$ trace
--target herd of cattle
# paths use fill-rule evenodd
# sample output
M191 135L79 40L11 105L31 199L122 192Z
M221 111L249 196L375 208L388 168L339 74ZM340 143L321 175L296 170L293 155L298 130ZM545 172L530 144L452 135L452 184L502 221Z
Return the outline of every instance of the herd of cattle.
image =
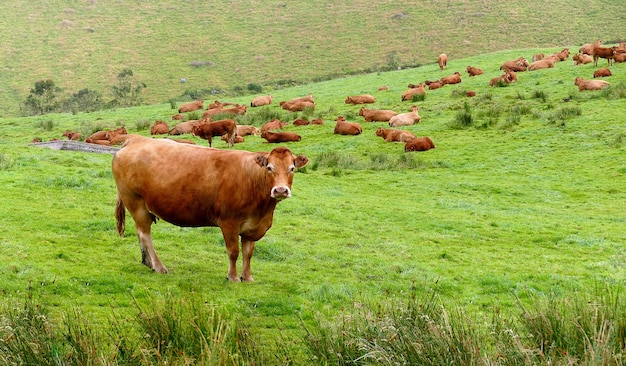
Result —
M178 226L198 227L203 226L219 226L222 232L229 261L227 279L231 281L253 281L250 265L256 242L262 238L272 225L275 207L280 201L291 197L291 188L295 170L308 164L307 156L296 156L286 147L277 147L269 152L253 152L231 149L209 149L197 146L192 141L181 139L156 139L128 133L124 126L114 130L97 132L86 138L86 142L104 145L125 144L113 157L112 170L117 189L117 200L115 214L119 234L124 235L126 210L133 217L142 255L142 263L157 272L168 273L154 249L150 228L157 217ZM247 106L215 101L203 113L201 119L181 122L170 128L164 121L157 121L151 128L151 135L180 135L191 134L207 140L210 147L214 136L221 136L231 148L235 143L242 142L244 136L259 135L270 143L302 140L298 133L279 131L289 123L275 119L258 128L247 125L238 125L232 117L213 121L214 116L246 114ZM393 128L419 123L421 119L417 106L412 106L410 112L398 113L392 110L378 110L361 107L358 115L368 122L386 122L390 128L378 127L374 133L386 142L402 142L406 151L425 151L435 147L429 136L419 137L409 131ZM491 81L491 85L514 82L518 72L554 67L554 63L569 58L569 49L564 50L553 55L535 55L531 64L524 57L502 64L503 75ZM594 57L596 65L599 57L620 62L626 54L623 43L609 52L597 42L588 48L583 48L573 57L576 64L582 63L585 55ZM418 85L409 85L409 89L402 96L402 100L412 100L414 95L426 93L426 88L433 89L461 82L460 72L456 72L437 81L427 81ZM363 132L362 125L339 116L335 120L334 134L357 135ZM278 103L280 107L289 111L299 111L315 107L313 95ZM601 80L585 80L576 77L575 84L582 90L593 90L606 87L608 83ZM183 114L204 109L202 100L181 105L173 120L183 119ZM375 98L371 95L347 96L344 104L357 105L375 103ZM272 95L252 99L250 107L272 105ZM293 121L293 125L324 124L323 120L317 119L310 121L300 118ZM485 73L480 68L468 66L466 70L471 77ZM240 278L236 266L240 251L238 238L241 238L242 269ZM442 72L447 66L447 56L443 54L437 60ZM63 136L73 140L80 140L80 134L67 131ZM599 78L607 73L598 73Z
M172 140L183 143L195 143L191 140L177 137L189 134L206 140L211 147L213 137L220 136L231 148L234 144L244 142L244 137L251 135L259 136L270 143L297 142L303 138L297 133L280 131L290 122L275 120L269 121L259 128L248 125L238 125L234 118L247 113L249 106L233 103L216 101L204 109L204 101L198 100L180 106L177 113L171 119L178 122L172 128L165 122L160 120L155 122L150 131L151 135L164 135L175 136ZM389 128L377 128L375 135L383 138L387 142L400 142L405 144L405 151L425 151L435 147L429 136L418 137L405 130L395 128L420 123L419 107L413 105L410 112L401 113L388 109L369 109L363 106L358 113L366 122L388 122ZM570 57L570 51L565 47L562 51L549 55L539 54L533 55L531 63L523 57L504 62L500 67L503 74L489 80L489 86L500 86L517 81L520 72L551 68ZM593 63L596 67L600 58L606 58L609 68L613 62L626 62L626 49L623 42L619 46L601 47L601 40L595 42L583 45L573 57L574 65ZM461 73L455 72L436 81L426 80L422 83L409 85L400 97L402 101L415 100L416 96L425 95L427 91L462 82ZM86 138L85 142L103 145L119 145L139 135L128 133L124 127L109 131L99 131ZM580 91L603 89L610 85L607 81L596 79L613 75L607 66L594 71L593 79L575 78L574 83ZM290 112L297 112L315 108L316 104L312 94L306 96L279 102L279 107ZM342 115L335 118L334 134L357 135L363 132L362 126L357 122L349 122ZM372 94L346 96L344 104L361 105L375 103L376 99ZM274 100L270 94L253 98L250 103L250 108L272 105ZM297 126L324 124L324 120L317 118L310 121L304 118L295 118L292 123ZM466 70L469 77L474 77L485 73L481 68L467 65ZM447 68L448 56L442 53L437 60L441 72ZM189 112L193 112L203 110L201 119L183 121ZM82 137L76 132L68 131L62 135L73 140L78 140ZM470 97L477 95L475 91L467 90L466 95ZM385 85L378 90L388 90ZM212 120L217 117L223 119Z

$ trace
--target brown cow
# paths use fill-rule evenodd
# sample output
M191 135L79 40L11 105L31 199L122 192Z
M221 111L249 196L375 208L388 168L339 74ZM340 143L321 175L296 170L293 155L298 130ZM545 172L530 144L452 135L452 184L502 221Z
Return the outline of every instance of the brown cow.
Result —
M555 58L551 57L547 57L543 59L533 62L528 66L528 70L531 71L535 71L541 69L553 68L555 65Z
M544 58L546 56L542 53L538 53L540 54L534 54L532 58L532 62L537 61L538 61Z
M282 109L292 112L295 112L302 111L306 109L312 109L312 111L315 107L315 103L314 102L306 101L283 101L279 103L279 104Z
M432 90L437 89L443 87L444 84L440 81L439 80L435 81L426 80L424 83L427 85L429 90Z
M135 138L141 136L137 134L118 134L113 136L109 137L109 141L111 145L120 145L127 141L127 140Z
M626 52L620 52L614 54L613 61L617 63L626 62Z
M311 124L318 125L323 125L324 123L323 119L321 118L318 118L311 120Z
M188 120L190 121L182 122L174 126L168 133L170 135L174 135L191 134L192 132L192 128L197 125L201 123L200 120Z
M412 88L411 88L403 93L401 99L403 101L409 100L413 99L414 96L421 95L426 95L425 84L420 84Z
M435 146L431 139L427 136L421 137L409 140L405 143L404 152L419 151L426 151L435 148Z
M256 107L273 104L272 103L272 95L266 95L264 96L260 96L253 98L250 104L251 107Z
M334 128L334 134L347 135L357 135L362 133L362 128L360 124L353 122L347 122L343 116L339 116L336 120L336 124Z
M378 127L376 131L375 130L375 135L383 138L387 142L405 142L417 137L409 131L389 128Z
M607 81L601 80L585 80L579 77L576 77L575 80L574 84L578 86L579 90L579 91L590 90L598 90L603 89L609 86L610 85Z
M305 126L310 124L310 121L304 118L296 118L293 122L292 124L295 126Z
M261 127L260 131L263 132L268 130L281 129L289 123L287 122L282 122L278 119L274 119L266 123Z
M467 66L466 70L469 76L471 77L479 75L484 74L484 71L481 69L477 67L469 66Z
M115 212L118 234L124 236L126 208L134 219L142 256L142 263L156 272L168 273L155 251L151 235L151 225L158 217L177 226L186 227L216 226L221 229L229 259L228 281L240 281L236 264L239 255L239 236L243 258L241 281L253 281L250 263L256 241L260 240L272 225L274 210L279 201L291 197L291 187L295 170L306 165L309 161L306 156L295 156L287 147L277 147L268 153L213 149L192 145L175 143L164 139L153 139L141 137L131 140L117 152L113 159L112 170L117 188L117 200Z
M581 65L593 62L593 61L592 57L586 54L581 54L577 53L573 55L574 66Z
M232 147L234 145L234 141L237 134L236 121L231 119L227 119L216 121L204 120L199 124L192 127L192 134L208 141L210 148L212 145L212 137L226 135L227 139L228 147Z
M461 77L459 72L456 72L452 75L446 76L444 77L440 80L442 84L446 85L449 84L454 84L461 83Z
M410 125L418 123L422 120L418 113L418 106L411 106L411 112L399 114L393 117L389 121L389 126L394 127Z
M274 132L267 130L269 131L265 131L260 135L269 143L296 142L301 141L301 136L296 133L292 132Z
M369 109L362 107L359 111L359 116L362 116L366 121L387 122L392 117L398 114L398 113L392 110L379 110Z
M596 47L600 47L601 43L601 41L602 40L598 39L593 43L585 44L580 47L579 52L579 53L589 55L593 55L593 48Z
M191 112L196 110L203 109L203 100L197 100L197 101L186 103L180 106L178 110L179 113Z
M184 119L184 115L179 113L180 114L176 114L171 117L172 120L180 120Z
M68 140L72 140L75 141L80 139L81 135L80 133L71 131L67 131L62 134L63 137L67 137Z
M518 59L514 60L507 61L501 65L500 70L503 70L510 69L517 72L526 71L528 66L529 66L529 62L523 57L519 57Z
M245 141L243 137L238 135L236 135L234 140L234 144L241 143L242 143ZM228 142L228 136L226 135L222 135L221 138L222 141Z
M603 77L607 77L612 75L610 69L606 68L602 68L595 71L594 70L593 76L594 78Z
M159 120L155 122L153 126L151 126L150 133L152 135L168 134L168 133L170 129L166 122Z
M617 50L616 46L613 47L594 47L593 50L593 54L592 54L594 62L594 66L597 66L597 63L599 58L603 58L607 59L608 64L610 67L614 56L615 50Z
M246 136L251 135L258 136L260 132L260 131L257 127L250 125L237 125L237 135L240 136Z
M114 130L104 130L96 132L91 135L85 139L85 142L91 143L95 143L103 145L107 145L108 144L100 141L106 141L110 142L109 138L119 134L124 134L128 133L125 127L122 126Z
M438 56L438 64L441 71L443 71L447 65L448 57L445 53L443 53Z
M347 96L344 102L344 104L354 104L352 105L361 104L366 104L375 103L375 97L371 95L367 94L362 94L364 95L348 96Z

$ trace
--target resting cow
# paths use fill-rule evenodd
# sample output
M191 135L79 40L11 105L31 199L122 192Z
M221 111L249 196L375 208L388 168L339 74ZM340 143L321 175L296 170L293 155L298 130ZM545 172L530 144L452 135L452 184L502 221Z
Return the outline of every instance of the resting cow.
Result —
M253 98L250 105L252 107L256 107L273 104L272 103L272 95L267 95L265 96L261 96Z
M443 87L444 84L439 80L435 81L426 80L424 83L427 85L429 90L439 89L439 88Z
M399 114L393 117L389 121L389 126L394 127L410 125L415 124L420 122L421 118L418 113L418 107L412 105L411 112Z
M383 138L387 142L405 142L417 137L409 131L387 128L380 127L375 131L375 135Z
M71 131L67 131L62 134L63 137L67 137L68 140L71 140L76 141L80 139L81 135L80 133Z
M192 128L197 125L200 124L200 120L189 120L191 121L182 122L174 126L168 133L170 135L174 135L191 134L192 132Z
M334 134L347 135L357 135L362 133L362 127L360 124L353 122L347 122L343 116L339 116L336 120L336 124L334 128Z
M369 109L362 107L359 111L359 116L361 116L368 122L374 121L377 122L387 122L393 116L397 115L397 112L390 110L379 110Z
M252 135L257 136L260 132L260 131L257 127L250 125L237 125L237 135L240 136L245 136Z
M153 135L168 134L168 133L170 129L166 122L162 121L159 120L154 123L150 130L150 134Z
M344 104L354 104L352 105L361 104L368 104L375 103L375 97L371 95L367 94L362 94L364 95L348 96L347 96L344 102Z
M443 85L454 84L461 83L461 77L459 72L456 72L452 75L446 76L444 77L440 80Z
M471 77L479 75L484 74L484 71L481 69L477 67L467 66L466 70L469 76Z
M405 143L404 152L419 151L426 151L435 148L435 146L431 139L427 136L421 137L409 140Z
M594 78L603 77L607 77L612 75L610 69L606 68L602 68L595 71L594 70L593 76Z
M586 54L575 53L573 57L574 64L575 66L580 65L581 65L593 62L593 61L592 57Z
M295 142L301 141L301 136L296 133L292 132L274 132L267 130L269 131L264 131L260 136L269 143Z
M426 95L425 84L418 84L416 87L414 84L414 87L407 90L402 94L401 100L404 101L413 99L414 96L422 95Z
M157 272L168 273L155 251L151 235L151 225L158 218L178 226L187 227L217 226L221 229L229 259L228 280L240 281L237 271L237 260L239 256L239 236L243 258L241 280L253 281L250 263L256 241L260 240L272 225L274 210L279 201L291 197L291 187L295 170L306 165L309 159L304 156L295 156L287 147L277 147L268 153L213 149L192 145L175 143L164 139L154 139L139 137L129 141L115 154L112 164L112 170L117 188L117 200L115 212L118 234L124 236L126 208L134 219L141 250L143 264Z
M261 127L260 131L263 132L268 130L281 129L289 123L287 122L282 122L278 119L274 119L266 123L262 126Z
M183 113L190 112L204 108L203 107L203 101L201 100L197 100L197 101L186 103L180 106L178 110L179 113Z
M579 77L576 77L575 80L574 84L578 86L579 90L579 91L590 90L598 90L603 89L609 86L610 85L607 81L601 80L585 80Z

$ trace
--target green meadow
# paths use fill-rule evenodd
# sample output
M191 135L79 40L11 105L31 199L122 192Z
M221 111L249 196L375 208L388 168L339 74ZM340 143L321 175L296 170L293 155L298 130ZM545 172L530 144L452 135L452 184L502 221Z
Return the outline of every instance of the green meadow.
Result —
M504 61L569 48L574 53L583 42L624 39L623 29L581 21L583 15L618 14L620 2L533 2L445 3L429 1L410 6L400 2L301 3L232 1L217 8L215 4L156 2L57 2L12 4L15 26L3 23L3 116L0 120L0 212L0 365L309 365L448 364L471 365L623 365L625 359L626 203L626 64L612 64L608 90L579 92L573 78L592 79L593 71L608 64L574 66L571 57L550 69L518 73L518 82L494 88L488 85ZM211 99L248 105L253 96L271 93L275 102L237 117L238 123L259 126L272 119L323 118L325 125L287 126L285 130L299 133L303 140L285 144L296 154L307 155L310 163L295 174L292 197L278 204L273 226L257 244L252 261L253 283L226 282L228 260L219 228L181 228L159 220L151 229L157 252L170 273L158 274L143 266L134 224L128 214L125 238L117 235L114 214L116 191L111 171L112 155L42 148L31 144L32 139L51 140L70 129L86 136L98 130L125 126L129 132L149 136L149 127L158 119L173 125L172 117L188 89L223 89ZM105 90L125 66L149 86L143 91L146 106L22 117L19 106L36 80L51 78L68 93L87 87ZM346 95L375 95L376 103L365 107L407 112L417 104L422 122L401 128L433 139L436 149L405 154L403 144L385 142L373 132L386 123L364 122L357 106L343 104ZM460 71L463 83L427 91L425 98L401 102L407 84L437 79ZM316 108L294 114L280 109L277 102L313 94ZM361 136L340 136L332 133L338 115L363 126ZM268 152L273 146L259 137L248 136L235 149ZM444 72L433 62L444 49L451 57ZM436 33L434 25L458 25L458 32ZM486 74L468 78L467 65L481 67ZM263 86L261 94L246 92L249 82ZM428 19L433 26L424 28L413 19ZM214 139L214 147L228 149L225 142ZM194 61L212 61L204 66L188 66ZM208 142L185 134L198 145ZM486 32L469 32L481 24ZM566 15L575 20L557 23ZM296 46L285 42L294 35Z

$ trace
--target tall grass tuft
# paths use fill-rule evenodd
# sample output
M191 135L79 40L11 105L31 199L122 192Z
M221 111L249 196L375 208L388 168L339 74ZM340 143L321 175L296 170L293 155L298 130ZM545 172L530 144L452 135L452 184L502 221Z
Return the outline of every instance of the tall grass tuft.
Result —
M547 98L547 94L542 90L536 90L532 92L532 96L533 98L541 100L544 104L546 102Z
M472 126L474 122L474 118L471 109L470 105L465 101L463 110L458 112L455 117L454 121L450 122L448 126L453 129L463 129L468 128Z
M548 123L553 124L559 126L564 126L566 121L572 118L574 118L582 115L582 111L580 107L576 106L574 107L569 107L561 108L553 112L547 116Z
M48 120L39 120L35 125L36 127L46 131L50 131L54 129L56 126L58 124L51 119L46 119Z

